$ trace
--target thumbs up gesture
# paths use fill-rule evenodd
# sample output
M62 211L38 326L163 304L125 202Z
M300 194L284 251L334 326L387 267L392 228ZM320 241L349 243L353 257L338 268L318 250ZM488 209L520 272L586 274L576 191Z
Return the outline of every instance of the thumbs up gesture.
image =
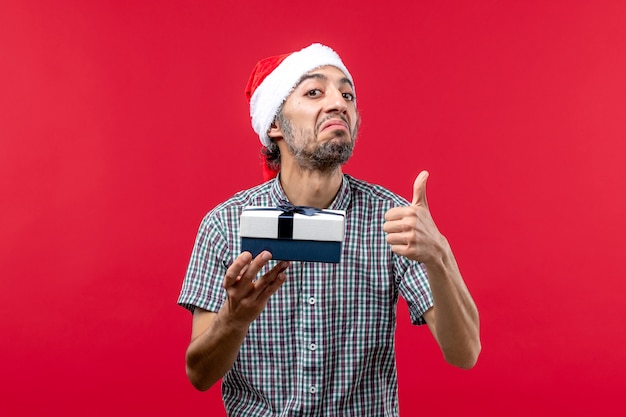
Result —
M437 259L439 253L444 250L448 243L438 230L431 216L428 206L426 195L426 183L429 175L428 171L421 171L414 182L411 206L390 208L385 215L385 223L383 229L387 234L386 240L391 246L392 251L413 260L422 262L426 264Z

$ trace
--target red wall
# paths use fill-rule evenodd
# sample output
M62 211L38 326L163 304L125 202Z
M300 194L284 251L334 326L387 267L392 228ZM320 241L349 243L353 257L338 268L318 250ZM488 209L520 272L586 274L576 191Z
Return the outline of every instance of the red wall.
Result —
M206 211L235 192L261 182L257 139L251 129L243 92L250 69L261 57L298 49L318 40L338 50L355 78L363 122L356 152L346 171L410 197L414 177L422 168L431 171L427 196L436 222L452 243L462 271L481 311L483 352L476 367L468 372L446 366L426 328L413 328L401 303L397 342L401 410L404 416L437 414L442 416L617 415L626 372L625 292L626 136L626 3L622 1L435 1L371 2L347 0L340 3L256 2L238 8L234 2L190 1L2 1L0 13L0 415L38 416L58 412L66 416L224 415L218 387L204 394L193 391L184 374L184 352L190 336L190 315L175 304L199 222Z

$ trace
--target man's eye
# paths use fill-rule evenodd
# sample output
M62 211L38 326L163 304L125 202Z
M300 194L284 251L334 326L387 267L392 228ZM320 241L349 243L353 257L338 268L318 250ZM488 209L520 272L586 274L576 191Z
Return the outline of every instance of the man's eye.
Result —
M354 101L354 94L352 93L342 93L343 98L348 101Z
M318 89L312 89L314 90L310 90L307 92L307 96L312 97L317 97L321 95L321 91Z

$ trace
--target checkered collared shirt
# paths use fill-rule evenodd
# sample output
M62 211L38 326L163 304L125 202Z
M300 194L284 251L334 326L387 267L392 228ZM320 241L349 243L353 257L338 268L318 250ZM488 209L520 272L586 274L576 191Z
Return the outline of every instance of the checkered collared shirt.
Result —
M232 368L222 380L223 399L229 416L377 416L398 416L397 384L394 343L396 305L399 294L407 301L413 324L424 324L422 314L434 304L423 265L393 254L386 241L383 226L385 212L393 206L408 205L407 201L381 187L344 175L342 186L329 209L346 210L346 232L340 263L291 262L285 283L270 299L260 317L252 323ZM245 205L276 206L287 200L278 180L274 180L237 194L208 213L201 224L178 302L182 306L192 311L196 306L211 311L218 311L225 299L222 281L228 267L240 252L239 217ZM267 268L274 266L276 262L271 260Z

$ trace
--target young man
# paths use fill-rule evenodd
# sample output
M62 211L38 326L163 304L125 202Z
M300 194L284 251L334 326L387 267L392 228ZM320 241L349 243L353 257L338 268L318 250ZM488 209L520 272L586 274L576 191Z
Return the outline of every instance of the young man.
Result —
M351 155L359 125L354 80L337 54L326 46L314 44L300 51L263 60L254 69L248 87L252 124L266 149L267 171L277 178L237 194L208 213L202 222L178 303L193 312L192 339L186 355L187 374L196 389L206 390L223 377L222 389L226 409L230 416L338 416L342 415L381 416L398 415L394 344L395 306L399 295L407 300L413 324L427 324L449 363L462 368L472 368L480 351L478 312L462 278L447 240L440 234L431 218L426 199L427 172L420 173L414 183L414 195L411 203L385 189L342 173L342 165ZM285 203L346 211L346 230L340 264L274 260L267 250L254 258L248 252L240 253L239 216L245 206L276 206Z

